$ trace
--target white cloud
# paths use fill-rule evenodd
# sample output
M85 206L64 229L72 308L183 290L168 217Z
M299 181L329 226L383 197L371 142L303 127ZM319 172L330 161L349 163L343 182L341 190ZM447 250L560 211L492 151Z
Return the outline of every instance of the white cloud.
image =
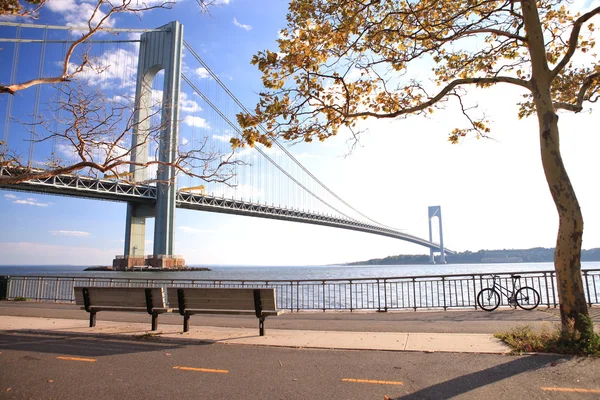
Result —
M83 237L89 237L90 233L89 232L79 231L57 230L51 230L53 231L49 231L52 235L57 236L64 236Z
M196 101L192 99L188 99L188 95L184 92L180 92L179 106L181 111L184 112L189 112L191 113L204 111L201 107Z
M252 28L252 26L238 22L236 18L234 17L233 21L234 25L247 31L251 30Z
M200 67L195 70L195 74L201 79L203 79L210 78L210 74L207 70L206 68Z
M229 5L231 0L215 0L215 1L210 4L213 5Z
M17 196L16 196L12 194L5 194L4 197L8 199L17 199Z
M46 8L54 12L60 13L64 13L68 12L76 7L76 0L48 0L45 4Z
M180 143L182 146L186 146L189 142L190 141L186 138L181 138L180 141Z
M121 49L109 50L98 56L91 57L90 65L94 68L86 67L83 72L77 74L77 78L87 81L90 85L95 86L125 89L128 88L133 93L135 88L137 71L137 52L131 51L126 49L120 48ZM69 66L69 71L74 71L79 65L71 63Z
M195 116L191 116L189 115L184 118L183 122L187 125L193 127L203 128L206 129L210 129L210 126L207 121L203 118Z
M214 134L213 136L212 134L212 138L218 141L229 143L232 137L228 135L218 135Z
M186 233L213 233L216 231L212 230L205 230L191 227L187 226L179 226L178 229Z
M92 23L96 24L107 15L99 9L94 13L96 3L91 3L83 1L78 2L74 0L49 0L45 6L50 10L56 13L62 14L67 26L72 27L86 27L89 20L94 14L94 17ZM114 27L114 19L110 18L103 23L103 27ZM76 32L75 35L79 35Z
M46 207L50 204L46 203L42 203L37 200L33 198L28 198L26 199L18 199L14 201L13 200L13 204L29 205L41 207Z

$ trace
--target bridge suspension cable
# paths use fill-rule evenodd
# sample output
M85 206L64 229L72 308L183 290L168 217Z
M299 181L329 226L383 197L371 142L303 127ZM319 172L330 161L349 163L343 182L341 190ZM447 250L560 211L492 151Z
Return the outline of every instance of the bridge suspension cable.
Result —
M286 176L307 192L311 194L312 196L333 210L351 220L357 221L353 218L352 218L324 200L300 182L287 171L284 169L261 149L257 147L253 148L257 151L266 159ZM238 135L242 134L237 125L235 124L216 107L183 73L182 75L182 79L209 105L235 130Z
M375 224L384 227L391 229L398 230L398 229L386 225L372 219L348 203L323 183L315 176L303 165L280 143L276 139L271 140L298 166L315 182L339 201L353 211ZM211 76L245 113L253 115L241 102L227 87L202 59L188 43L184 39L184 46L192 55L206 70ZM263 132L268 133L267 129L262 124L258 126ZM322 200L309 190L302 186L307 191L318 199L322 201ZM269 159L258 147L257 149L261 154ZM237 127L235 127L237 133L241 136L241 133ZM286 173L291 178L293 178Z

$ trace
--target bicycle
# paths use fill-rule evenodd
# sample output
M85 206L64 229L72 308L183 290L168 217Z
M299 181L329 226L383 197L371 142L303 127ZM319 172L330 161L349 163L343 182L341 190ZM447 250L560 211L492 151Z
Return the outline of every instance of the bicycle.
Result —
M499 307L501 298L500 295L501 294L507 297L509 306L519 307L524 310L533 310L540 304L540 295L536 290L528 286L520 287L520 275L511 275L513 286L512 291L500 284L500 277L497 275L492 275L493 280L493 284L492 288L485 288L480 291L477 296L477 304L484 310L490 312ZM519 289L515 291L518 282Z

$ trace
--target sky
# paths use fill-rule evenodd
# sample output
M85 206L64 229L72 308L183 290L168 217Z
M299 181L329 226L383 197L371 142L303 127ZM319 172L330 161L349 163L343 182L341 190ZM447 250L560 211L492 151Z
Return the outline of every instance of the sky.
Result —
M470 91L470 99L492 120L492 132L489 139L464 138L459 145L451 145L446 138L458 121L455 108L439 111L428 118L416 117L394 121L368 120L363 123L368 132L362 135L359 145L349 154L348 136L341 135L321 143L293 145L288 148L313 174L349 203L373 219L420 237L428 237L427 206L438 205L442 208L444 241L447 248L457 251L541 247L554 247L559 220L542 170L536 117L517 120L517 103L523 93L506 85L490 89ZM428 249L391 238L333 228L264 219L177 209L176 214L175 252L185 258L188 264L219 265L322 265L349 262L400 254L428 254ZM0 264L31 264L110 265L114 256L123 254L126 205L119 203L0 190ZM178 19L184 26L184 37L247 107L254 108L261 87L260 74L250 63L253 54L264 49L275 50L279 31L285 26L286 1L270 0L257 7L254 0L222 0L206 14L201 13L196 1L184 0L176 4L172 10L157 10L134 17L117 17L110 26L153 28ZM600 189L598 184L600 137L600 111L597 106L577 114L560 113L561 148L565 163L581 205L585 222L583 244L584 249L600 247ZM78 0L51 0L36 23L80 25L89 9L89 2ZM147 249L151 248L151 223L147 230ZM575 6L586 7L592 4L576 0ZM5 96L0 99L0 109L5 109Z

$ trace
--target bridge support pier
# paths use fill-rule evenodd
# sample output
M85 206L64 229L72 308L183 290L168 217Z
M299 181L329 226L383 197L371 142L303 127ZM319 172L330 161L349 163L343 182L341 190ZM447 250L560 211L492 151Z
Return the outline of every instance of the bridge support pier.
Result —
M150 112L152 105L152 82L158 72L164 69L164 77L159 146L157 150L158 165L156 178L157 192L156 203L152 206L129 203L127 213L124 256L117 256L113 262L113 267L120 270L140 266L148 266L156 268L180 268L185 266L184 258L174 255L174 230L176 191L176 177L174 168L167 165L176 161L178 148L178 109L181 69L181 58L183 42L183 26L177 22L172 22L153 31L144 33L141 38L136 90L135 113L135 121L131 147L131 159L139 165L131 165L132 182L144 182L148 180L148 164L151 124ZM155 217L153 255L145 256L145 238L146 218Z
M442 221L441 206L429 206L428 209L429 233L429 241L433 243L432 220L434 217L438 217L439 229L439 233L440 255L440 261L442 264L446 264L444 247L443 240ZM430 248L430 263L435 264L435 258L434 249Z

